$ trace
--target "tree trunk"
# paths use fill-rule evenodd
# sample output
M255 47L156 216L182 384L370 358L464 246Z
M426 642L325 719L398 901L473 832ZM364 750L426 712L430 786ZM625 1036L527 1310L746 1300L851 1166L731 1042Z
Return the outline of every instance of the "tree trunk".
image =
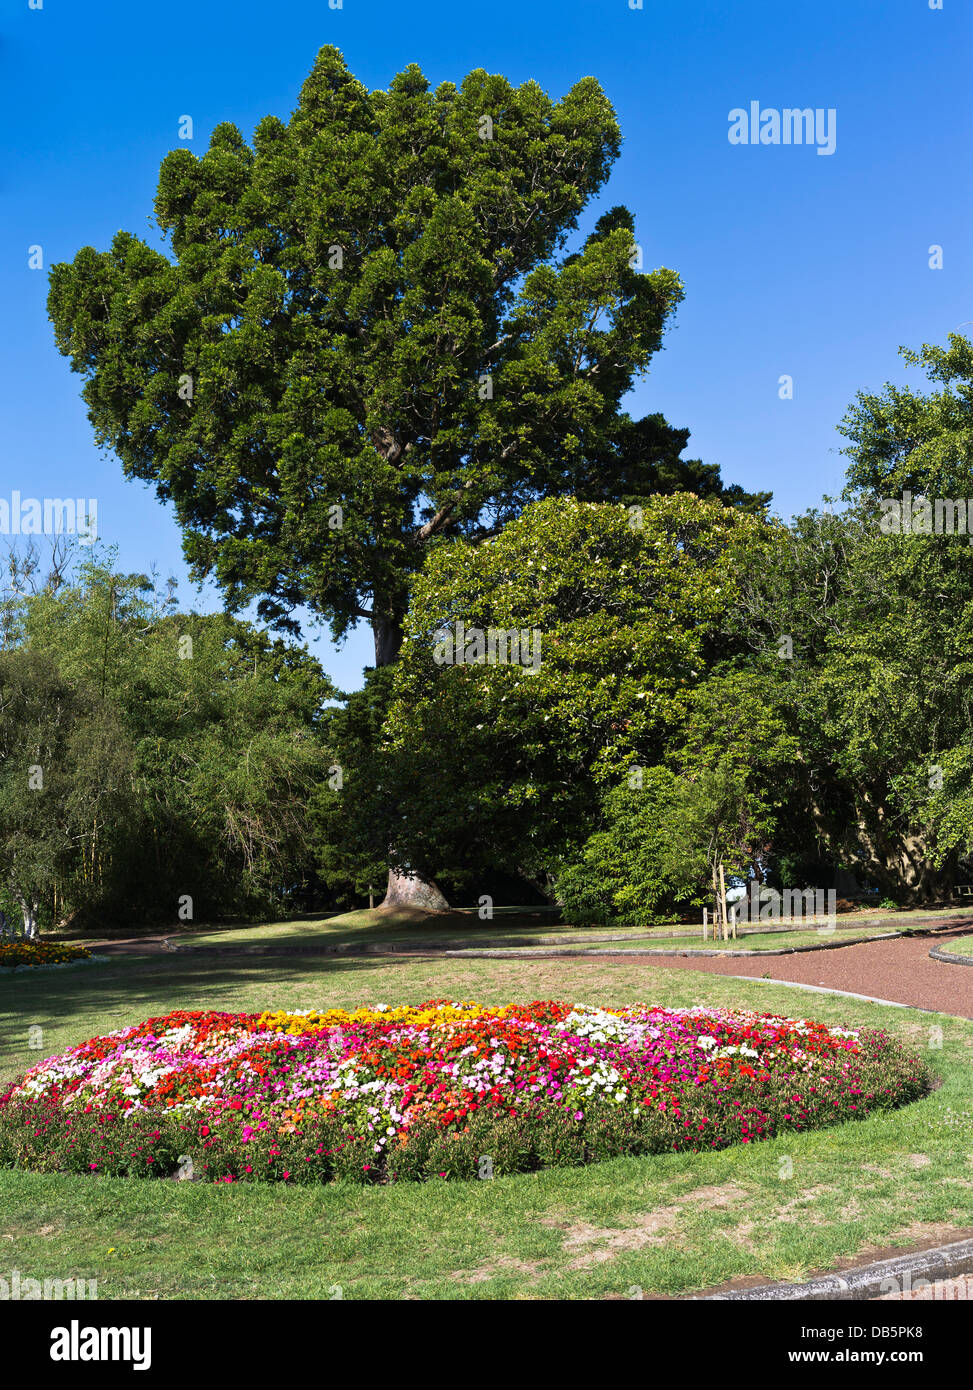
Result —
M380 616L376 615L372 622L375 650L375 667L384 667L393 664L397 658L403 639L402 621L393 616Z
M27 940L35 940L38 934L38 917L39 905L37 901L30 900L18 893L16 897L22 911L24 923L24 935Z
M884 798L884 788L865 790L855 810L854 823L845 830L836 831L816 797L812 796L809 805L820 840L834 858L843 859L851 856L856 862L856 873L876 884L882 892L906 906L940 900L951 896L957 873L956 856L951 854L938 869L933 862L933 846L923 834L911 827L899 827Z
M722 859L719 868L721 914L723 926L723 937L724 941L729 940L729 926L724 867Z
M447 911L450 905L436 884L417 875L410 875L390 867L386 893L379 909L400 909L409 907L433 911ZM372 623L375 647L375 663L377 668L392 665L397 658L403 639L402 619L392 614L380 614L378 603L373 603L373 615Z

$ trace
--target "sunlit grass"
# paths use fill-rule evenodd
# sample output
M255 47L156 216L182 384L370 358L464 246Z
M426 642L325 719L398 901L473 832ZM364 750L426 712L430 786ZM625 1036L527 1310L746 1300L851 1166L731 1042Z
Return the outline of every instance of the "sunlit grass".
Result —
M601 959L527 960L307 958L126 958L80 972L0 980L1 1073L9 1079L40 1058L95 1034L177 1008L349 1007L362 1002L419 1002L427 997L473 998L490 1003L548 997L615 1004L646 1000L677 1006L705 1002L813 1017L840 1026L882 1025L922 1051L944 1083L920 1103L857 1123L708 1154L663 1155L489 1181L364 1189L339 1185L295 1189L0 1172L0 1231L8 1265L31 1277L97 1277L100 1297L329 1298L339 1285L345 1298L626 1298L632 1288L673 1295L749 1274L774 1279L821 1267L868 1246L973 1225L973 1160L968 1141L973 1113L973 1023L756 982Z

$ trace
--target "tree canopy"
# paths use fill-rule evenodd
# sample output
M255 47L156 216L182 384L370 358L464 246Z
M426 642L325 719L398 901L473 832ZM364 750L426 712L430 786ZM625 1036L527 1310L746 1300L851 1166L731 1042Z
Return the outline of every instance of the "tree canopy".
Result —
M710 493L722 489L716 471L678 458L687 437L656 415L634 423L620 403L647 366L684 291L674 270L639 271L633 219L624 207L605 212L578 251L565 251L580 215L605 184L621 143L615 112L595 79L585 76L558 102L531 80L519 87L479 69L434 91L415 64L372 93L350 74L337 48L320 51L289 122L270 116L258 123L251 146L228 121L216 127L205 155L177 148L162 163L154 213L169 255L122 231L106 252L87 247L52 269L49 306L59 348L86 380L83 392L98 441L118 453L128 475L148 480L175 510L195 574L215 577L233 610L257 600L259 617L293 631L302 604L325 617L338 637L362 617L375 628L377 665L395 659L410 577L435 539L455 535L474 541L496 533L530 501L574 492L598 501L696 481Z
M457 543L437 549L413 585L406 640L392 679L392 700L385 724L389 757L384 782L390 807L398 807L407 788L409 816L393 836L406 860L426 872L461 866L468 875L499 864L539 883L587 833L601 783L622 775L633 762L656 763L685 726L696 685L703 680L743 555L770 545L767 523L720 504L684 495L652 498L645 508L550 499L530 505L499 537L478 548ZM519 659L495 660L473 637L491 631L520 633ZM457 645L460 621L465 642L449 662L440 660L443 637Z

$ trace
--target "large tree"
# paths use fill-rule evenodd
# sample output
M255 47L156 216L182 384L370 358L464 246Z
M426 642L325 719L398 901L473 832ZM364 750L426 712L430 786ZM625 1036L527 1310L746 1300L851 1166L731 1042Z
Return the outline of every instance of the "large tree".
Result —
M604 184L621 142L615 113L595 79L586 76L556 103L533 81L518 88L482 70L433 90L414 64L383 90L367 92L332 46L321 50L290 120L262 119L249 146L234 124L218 124L204 156L180 147L163 161L154 212L169 255L122 231L104 253L88 247L52 270L49 306L59 348L86 379L83 392L98 442L117 451L129 476L150 480L177 514L194 574L215 578L233 611L256 601L263 620L293 631L302 605L327 619L337 639L361 619L374 629L376 666L392 663L400 647L409 580L430 545L447 535L476 542L499 531L529 501L576 491L592 499L642 491L659 476L677 480L683 438L657 417L634 423L619 405L656 350L683 289L673 270L640 271L632 216L622 207L606 212L578 251L565 253L581 212Z
M773 553L775 533L764 521L713 501L680 495L654 498L639 514L619 505L551 499L531 505L495 540L479 548L456 543L439 547L415 582L402 658L392 673L392 701L385 723L389 823L408 797L409 822L390 835L411 864L482 882L492 869L515 872L549 892L558 867L585 840L598 813L600 788L626 778L635 765L650 770L685 735L700 686L718 651L723 613L735 595L740 567ZM499 649L496 633L518 633L516 656L509 640ZM366 802L363 822L374 823L375 810ZM726 740L722 725L711 741Z
M973 344L953 334L946 348L928 345L901 353L910 366L922 366L935 387L931 392L893 385L858 395L840 425L850 463L843 511L814 511L795 519L773 563L751 572L742 586L747 599L738 618L758 662L779 675L801 748L792 794L791 852L804 820L807 846L902 901L938 900L949 893L973 851L973 837L964 831L969 767L973 765L973 710L969 679L973 666L973 560L965 500L973 495ZM782 638L790 649L787 659L777 657Z

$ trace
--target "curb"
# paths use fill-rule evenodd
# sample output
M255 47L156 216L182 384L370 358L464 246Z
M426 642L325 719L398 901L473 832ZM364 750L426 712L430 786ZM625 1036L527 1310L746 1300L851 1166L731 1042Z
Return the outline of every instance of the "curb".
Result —
M763 950L729 950L698 948L662 949L658 948L570 949L518 946L489 948L471 947L443 947L437 943L424 942L396 943L353 943L340 945L286 946L261 945L207 946L177 945L168 937L161 942L163 951L193 955L256 956L321 955L403 955L432 957L552 959L609 956L655 957L762 958L833 949L899 938L903 932L891 932L868 937L858 937L840 941L830 939L819 944Z
M742 981L790 988L827 995L834 995L879 1005L969 1021L973 1016L957 1015L940 1010L839 989L829 986L765 977L733 975L725 977Z
M894 1259L882 1261L838 1274L823 1275L801 1284L780 1283L757 1286L748 1290L690 1296L691 1301L833 1301L866 1300L888 1293L907 1290L918 1280L944 1280L973 1271L973 1239L967 1239Z
M761 950L730 950L698 948L664 949L654 948L602 950L561 950L554 948L547 950L515 949L517 957L545 959L598 956L741 958L751 959L835 949L897 938L904 933L893 932L869 937L859 937L844 941L831 940L817 944ZM506 958L513 954L511 948L490 950L448 949L441 953L446 956L471 958L475 957Z
M973 966L973 955L967 956L949 952L939 947L935 947L930 950L929 954L930 958L941 962L969 966Z

